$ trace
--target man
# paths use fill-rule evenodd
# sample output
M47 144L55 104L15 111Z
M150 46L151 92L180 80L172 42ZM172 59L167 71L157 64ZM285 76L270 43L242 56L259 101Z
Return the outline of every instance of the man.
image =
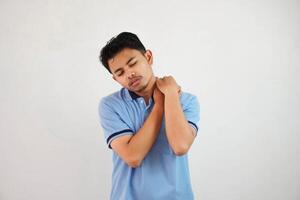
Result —
M153 56L151 51L146 49L135 34L127 32L123 32L113 38L101 49L100 60L107 70L112 74L112 78L122 86L120 90L101 99L99 106L99 115L105 138L109 148L113 149L113 166L111 200L189 200L194 199L190 181L187 153L191 146L198 131L199 115L199 105L196 96L181 91L172 75L161 78L155 77L152 70Z

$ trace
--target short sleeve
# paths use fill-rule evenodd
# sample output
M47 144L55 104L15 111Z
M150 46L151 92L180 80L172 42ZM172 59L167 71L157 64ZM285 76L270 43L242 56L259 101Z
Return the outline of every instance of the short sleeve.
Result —
M100 123L103 129L106 142L109 148L112 149L111 146L111 142L118 137L125 135L132 135L133 133L132 129L125 123L124 119L122 119L118 111L116 111L116 106L113 105L112 101L108 101L107 99L103 98L100 102L98 107L98 111L100 120Z
M200 107L197 96L192 95L190 95L186 98L185 98L183 106L183 111L186 118L188 122L191 126L193 128L197 131L196 132L197 134L199 129L200 113Z

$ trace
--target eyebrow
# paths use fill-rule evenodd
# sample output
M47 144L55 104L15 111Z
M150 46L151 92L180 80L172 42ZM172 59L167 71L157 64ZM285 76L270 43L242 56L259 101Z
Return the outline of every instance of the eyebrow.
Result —
M132 60L136 57L131 57L126 63L126 65ZM116 73L122 69L122 67L118 68L118 69L113 72Z

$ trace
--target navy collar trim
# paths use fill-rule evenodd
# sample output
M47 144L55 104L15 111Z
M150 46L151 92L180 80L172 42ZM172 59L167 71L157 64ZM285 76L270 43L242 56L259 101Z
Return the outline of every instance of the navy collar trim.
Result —
M140 97L142 97L133 92L129 90L128 91L132 99L136 99Z
M137 99L138 98L143 97L127 89L128 92L132 99L133 100ZM154 101L153 95L155 94L153 93L151 97Z

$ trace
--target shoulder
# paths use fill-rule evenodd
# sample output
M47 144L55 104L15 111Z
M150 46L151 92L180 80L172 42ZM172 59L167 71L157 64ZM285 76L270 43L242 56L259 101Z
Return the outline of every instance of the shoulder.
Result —
M125 90L126 89L122 88L118 91L116 91L108 95L101 98L99 102L100 106L102 104L107 104L112 105L112 104L124 102L126 100L125 97Z
M121 90L112 93L108 95L101 98L98 105L98 108L101 109L113 108L118 107L123 104L126 100L126 96L125 92L126 92L124 88L119 89Z
M187 92L182 92L180 96L180 99L181 103L185 104L190 102L191 101L198 101L198 100L197 96L191 93Z
M184 111L187 110L191 110L191 109L196 111L199 110L200 105L199 104L198 97L195 95L191 93L187 92L182 92L180 97L180 101L183 109Z

